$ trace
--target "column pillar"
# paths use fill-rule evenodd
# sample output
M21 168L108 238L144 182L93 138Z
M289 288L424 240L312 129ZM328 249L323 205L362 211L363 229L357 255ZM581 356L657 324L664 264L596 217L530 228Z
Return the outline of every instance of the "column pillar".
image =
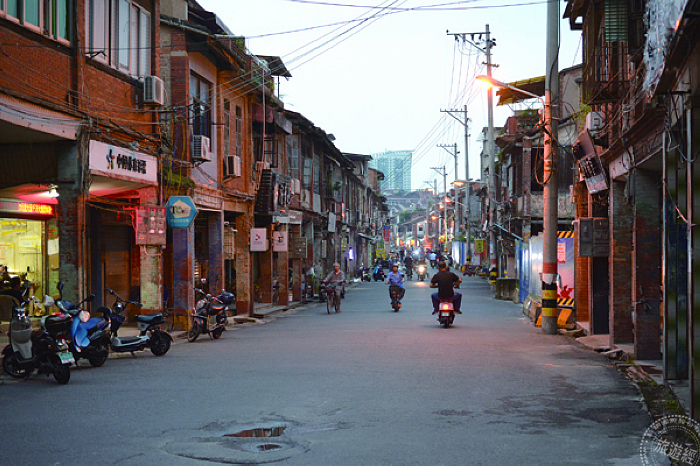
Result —
M250 216L247 214L236 219L236 226L237 232L234 237L235 243L236 271L236 307L238 315L252 315L254 304L252 293L253 288L252 265L252 255L250 251Z
M176 315L176 323L180 326L189 321L189 311L194 308L194 222L187 228L172 228L173 246L173 304Z
M63 282L66 293L65 298L70 301L79 301L84 296L85 284L82 276L83 268L83 258L85 214L84 196L82 187L84 176L89 176L89 173L83 173L81 166L81 156L76 145L72 144L63 146L58 155L58 178L61 182L58 187L59 196L56 208L59 239L59 280ZM57 290L47 290L47 294L53 294Z
M633 218L632 207L625 195L626 183L621 181L612 180L609 192L609 212L610 246L609 274L610 280L609 303L610 345L629 343L633 343L632 300L632 256Z
M661 274L661 214L662 208L660 190L660 180L657 174L637 168L634 173L635 204L634 209L634 269L632 297L635 311L634 322L634 336L635 358L645 360L660 359L660 296Z
M223 212L210 212L208 219L209 268L208 273L208 280L210 293L215 296L219 294L224 288L224 275L223 234L224 223Z
M140 300L143 306L139 311L142 315L162 310L163 283L162 276L162 250L160 245L150 245L148 246L134 246L139 248L140 260ZM159 201L158 191L157 188L144 188L139 191L141 205L157 205Z

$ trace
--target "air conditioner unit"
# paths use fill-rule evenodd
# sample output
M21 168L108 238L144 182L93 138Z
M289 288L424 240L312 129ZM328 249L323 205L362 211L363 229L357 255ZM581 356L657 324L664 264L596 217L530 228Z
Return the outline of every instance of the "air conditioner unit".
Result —
M301 184L299 179L293 179L291 185L292 193L295 194L300 194L301 190Z
M224 158L225 162L224 169L224 176L229 176L240 177L242 173L241 161L241 157L234 155L225 155Z
M165 89L163 80L156 76L144 76L144 102L149 104L164 105L165 103Z
M195 163L203 162L207 162L211 161L210 139L207 137L199 135L194 135L192 143L192 162Z

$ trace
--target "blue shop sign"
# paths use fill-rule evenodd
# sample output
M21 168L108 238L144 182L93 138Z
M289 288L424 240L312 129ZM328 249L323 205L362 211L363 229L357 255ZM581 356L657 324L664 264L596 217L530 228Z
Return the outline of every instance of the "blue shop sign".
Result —
M198 211L191 197L187 196L171 196L166 205L166 215L167 223L173 228L188 228L196 216Z

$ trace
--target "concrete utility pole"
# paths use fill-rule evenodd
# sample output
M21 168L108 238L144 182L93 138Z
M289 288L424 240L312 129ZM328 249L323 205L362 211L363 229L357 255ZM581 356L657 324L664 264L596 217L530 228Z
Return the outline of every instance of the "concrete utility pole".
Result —
M457 117L455 113L462 113L458 110L441 110L441 112L446 113L455 118L458 122L464 126L465 134L465 176L464 180L468 182L469 180L469 170L468 147L469 140L468 127L467 105L465 103L463 113L464 115L463 120ZM459 179L458 175L457 166L455 163L455 179Z
M544 148L544 178L545 182L543 195L544 205L543 222L544 226L543 243L542 296L542 330L548 334L556 334L558 314L557 300L558 294L557 287L558 271L557 260L558 238L558 176L556 139L557 131L557 109L559 95L558 88L558 45L559 31L558 4L554 2L549 2L547 8L546 70L545 87L545 106L544 111L545 125Z
M443 194L444 192L442 203L446 197L447 192L446 191L446 176L447 178L446 170L446 166L440 167L432 167L430 168L436 171L443 176ZM442 230L442 223L440 218L438 218L439 231ZM441 231L440 232L438 238L438 250L439 248L439 238ZM438 213L440 210L438 204ZM445 228L445 234L447 234L446 231L446 225ZM437 192L437 185L436 187L436 194Z
M455 179L457 179L458 167L458 153L457 144L455 143L451 145L445 145L441 144L437 146L444 149L453 156L454 160L455 168Z

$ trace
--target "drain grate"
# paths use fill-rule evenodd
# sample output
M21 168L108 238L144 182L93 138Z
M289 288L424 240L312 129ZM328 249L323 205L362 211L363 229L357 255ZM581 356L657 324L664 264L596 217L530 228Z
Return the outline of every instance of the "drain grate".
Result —
M280 427L266 428L257 428L249 429L230 434L225 434L224 437L256 438L278 437L282 435L286 429L286 426L278 426ZM276 447L281 448L279 445ZM275 445L274 443L269 445Z

